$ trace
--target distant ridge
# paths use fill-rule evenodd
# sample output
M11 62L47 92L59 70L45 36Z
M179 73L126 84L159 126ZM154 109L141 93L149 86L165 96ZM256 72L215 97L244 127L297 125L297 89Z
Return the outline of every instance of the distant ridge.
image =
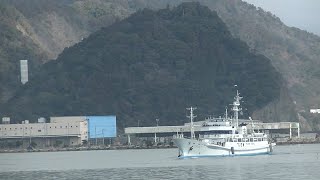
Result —
M25 119L34 120L40 116L79 115L89 115L116 114L120 127L137 125L138 119L141 125L154 125L156 117L161 119L161 124L171 125L185 123L185 107L192 105L199 107L199 119L210 114L222 114L221 110L228 105L235 91L234 84L238 84L239 90L245 98L244 106L248 109L243 114L248 115L279 98L283 82L280 75L271 64L269 59L261 55L252 54L245 43L233 38L225 25L216 13L198 3L184 3L176 7L164 9L157 11L146 9L141 10L124 20L118 22L91 35L73 47L66 48L56 61L52 61L44 65L40 72L2 108L1 115L11 116L15 121Z

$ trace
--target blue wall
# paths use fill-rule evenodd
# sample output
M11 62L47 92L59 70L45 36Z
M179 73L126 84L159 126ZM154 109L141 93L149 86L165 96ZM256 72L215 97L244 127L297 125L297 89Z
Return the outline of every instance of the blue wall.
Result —
M89 138L94 138L111 137L115 137L117 136L116 127L116 116L87 116L88 122L89 128L88 126L89 132Z

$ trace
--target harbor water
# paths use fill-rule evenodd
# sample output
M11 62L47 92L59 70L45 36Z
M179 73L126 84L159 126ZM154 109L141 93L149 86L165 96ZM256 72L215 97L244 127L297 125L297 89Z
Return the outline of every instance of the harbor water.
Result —
M4 153L0 154L0 179L21 179L25 180L38 179L138 179L244 179L273 179L277 180L282 179L293 180L295 179L316 180L320 179L320 144L305 144L301 145L294 145L276 146L272 155L243 156L235 157L220 157L204 158L182 159L177 159L178 149L161 149L127 150L80 151L72 152L47 152L25 153Z

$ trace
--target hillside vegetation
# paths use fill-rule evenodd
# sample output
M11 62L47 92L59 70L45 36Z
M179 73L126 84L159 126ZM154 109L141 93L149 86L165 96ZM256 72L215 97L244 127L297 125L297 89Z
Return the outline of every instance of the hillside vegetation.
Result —
M7 27L8 31L3 31L0 40L7 39L14 46L0 45L0 76L1 89L0 94L1 104L13 95L19 87L18 67L17 60L22 59L31 59L34 66L56 58L65 48L73 45L94 32L126 17L140 9L147 8L156 9L176 6L182 2L190 1L192 0L54 0L30 0L26 1L16 0L4 0L0 3L10 9L11 15L3 15L5 11L1 11L1 18L7 19L1 22L1 27ZM320 130L320 125L317 121L309 120L305 113L299 114L299 112L308 112L308 108L318 108L320 100L320 84L318 68L320 56L320 38L308 32L286 26L276 17L270 13L240 0L197 0L203 5L208 6L211 10L215 10L226 25L233 36L242 40L248 45L252 53L264 55L271 60L272 64L280 73L284 80L280 93L280 96L261 109L258 109L252 114L254 118L266 121L296 121L298 116L303 130ZM10 32L16 32L15 38L20 37L19 41L12 41L6 38L10 36ZM3 56L9 52L20 56ZM15 48L23 45L28 48Z
M16 89L20 88L19 69L19 60L26 59L30 59L29 63L31 72L39 66L40 60L41 58L45 57L45 54L41 53L38 46L32 42L29 38L24 37L16 28L14 21L19 22L21 21L21 17L19 13L12 8L8 6L4 5L0 3L0 85L0 102L3 103L13 95ZM29 75L32 76L32 73Z
M25 86L3 108L3 115L11 116L15 120L22 120L26 118L33 120L41 116L78 115L96 115L113 114L117 115L120 127L137 125L137 121L140 121L140 125L155 125L155 118L160 118L161 124L171 125L185 122L185 108L192 105L198 107L199 120L209 114L221 115L225 106L229 105L235 93L234 84L238 84L238 88L244 97L247 110L243 111L246 116L263 107L279 97L283 82L281 77L266 57L251 53L247 45L243 42L232 37L226 26L220 19L216 13L197 3L185 3L173 8L168 8L157 11L147 9L141 10L124 20L116 23L93 34L74 46L64 50L57 60L46 63L32 81Z

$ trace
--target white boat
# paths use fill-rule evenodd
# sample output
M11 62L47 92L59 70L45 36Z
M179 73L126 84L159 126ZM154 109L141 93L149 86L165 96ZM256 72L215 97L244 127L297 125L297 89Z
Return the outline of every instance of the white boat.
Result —
M194 130L194 124L193 120L195 116L194 117L193 111L197 108L188 108L190 111L190 129L191 133L189 138L185 138L183 133L176 135L173 140L179 149L179 158L192 157L224 156L250 155L267 154L272 153L273 148L276 144L269 141L267 134L259 132L255 132L252 119L248 118L252 121L251 132L249 133L246 126L247 124L243 123L239 124L238 115L241 110L240 105L240 101L242 98L238 92L234 98L232 110L234 114L233 118L228 118L226 109L226 114L224 118L208 118L202 123L201 127L197 131L197 139Z

